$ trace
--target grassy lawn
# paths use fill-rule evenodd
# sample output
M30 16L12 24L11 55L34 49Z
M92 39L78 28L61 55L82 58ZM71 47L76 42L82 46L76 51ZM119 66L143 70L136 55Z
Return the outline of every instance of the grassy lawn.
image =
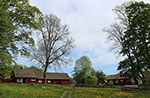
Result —
M122 91L118 88L87 88L75 87L69 86L51 85L45 85L41 84L37 85L23 84L6 84L0 83L0 98L150 98L150 91L136 91L138 92L132 91Z

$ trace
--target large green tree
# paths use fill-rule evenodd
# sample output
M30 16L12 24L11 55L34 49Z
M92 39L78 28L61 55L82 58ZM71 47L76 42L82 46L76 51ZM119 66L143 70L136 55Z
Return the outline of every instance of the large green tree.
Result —
M132 66L136 65L136 69L134 66L135 71L139 73L137 75L139 76L143 83L145 83L145 80L144 71L150 68L150 59L149 61L150 53L150 18L149 20L150 14L150 4L142 2L135 2L131 4L131 5L126 8L126 12L128 13L127 17L128 15L129 22L128 29L127 29L123 38L123 48L121 52L123 54L129 54L129 50L130 52L130 57L131 55L133 59L132 60L133 65ZM130 61L131 63L131 58Z
M94 76L96 74L94 69L92 68L92 64L90 60L87 56L84 56L80 57L80 58L76 60L75 66L73 72L74 72L73 76L75 81L78 83L76 84L84 85L82 84L86 84L86 77L89 75L93 75Z
M150 18L149 20L150 14L150 4L142 2L126 2L128 3L124 3L120 6L115 7L115 11L117 14L120 24L114 25L112 25L110 29L107 29L104 31L108 32L109 36L109 38L115 42L118 42L113 46L117 46L113 48L116 49L118 53L122 55L127 57L125 60L121 61L119 66L118 69L125 73L129 76L129 75L133 77L136 83L138 83L138 80L142 80L144 84L145 80L145 78L144 74L145 70L149 69L150 63L149 56L150 58L150 32L149 34L150 28Z
M0 0L0 56L0 65L11 65L14 59L13 58L19 53L22 55L29 55L29 50L28 52L29 47L34 45L34 41L32 37L31 38L32 30L35 29L36 29L41 26L38 24L36 20L42 17L42 14L38 8L30 5L28 0Z

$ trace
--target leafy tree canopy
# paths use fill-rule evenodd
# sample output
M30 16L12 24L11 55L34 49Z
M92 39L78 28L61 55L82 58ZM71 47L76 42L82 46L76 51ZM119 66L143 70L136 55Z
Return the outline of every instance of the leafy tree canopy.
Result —
M36 29L41 26L38 24L36 20L42 17L42 14L38 8L30 5L28 0L0 0L0 38L0 64L4 65L8 65L12 64L13 60L14 57L20 53L22 54L20 55L29 55L28 47L34 45L34 41L32 37L31 38L32 30L35 29Z
M93 75L93 76L97 73L95 71L92 67L91 68L92 64L90 60L87 56L82 56L82 57L76 60L76 65L75 63L74 72L73 70L74 74L73 75L74 79L77 83L78 84L86 84L86 77L89 75Z
M97 84L102 83L106 78L106 74L102 71L97 71L96 74L96 78L97 76L98 80Z
M130 2L126 2L116 7L114 10L117 15L118 20L119 18L119 23L112 24L110 28L105 30L108 34L108 39L114 42L113 48L111 49L115 49L118 54L122 54L120 55L127 57L122 61L120 63L118 69L129 77L135 78L134 79L137 84L138 82L138 80L142 80L144 84L145 80L145 78L144 74L145 70L150 69L150 32L150 18L149 20L150 14L150 4L148 3L132 1Z

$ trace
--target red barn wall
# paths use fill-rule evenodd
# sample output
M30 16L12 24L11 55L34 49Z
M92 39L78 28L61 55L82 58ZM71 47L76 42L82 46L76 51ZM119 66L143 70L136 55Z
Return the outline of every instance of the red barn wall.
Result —
M111 80L113 81L113 85L131 85L135 84L126 80L120 81L122 80L118 80L118 83L115 82L115 80Z
M2 78L0 78L0 83L3 83L4 81L4 79Z
M51 80L51 82L49 83L47 79L47 84L54 84L66 85L70 85L71 84L70 80ZM38 84L44 84L44 80L43 79L41 83L39 81L39 79L36 79L36 81L31 81L31 78L26 78L26 83L30 84L31 83ZM17 79L14 79L13 82L20 83L24 83L22 82L17 82ZM40 80L41 80L41 79L40 78Z
M70 85L70 83L71 85L70 80L53 80L52 79L51 84L59 84L66 85Z
M38 83L37 78L35 81L31 81L31 78L26 78L26 83L36 83L34 84Z
M12 83L12 80L10 79L4 79L4 83Z
M51 80L51 82L49 83L47 79L47 84L59 84L66 85L70 85L71 84L70 80ZM39 83L39 80L37 80L37 83L40 84L44 84L44 80L42 80L42 83Z

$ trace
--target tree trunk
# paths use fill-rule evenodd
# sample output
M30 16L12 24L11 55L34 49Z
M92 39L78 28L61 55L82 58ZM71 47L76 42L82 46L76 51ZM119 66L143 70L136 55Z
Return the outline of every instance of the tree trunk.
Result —
M136 77L134 77L134 81L136 85L138 85L138 81L137 81Z
M44 84L48 84L47 83L46 79L47 81L46 77L47 67L47 65L44 70L44 75L43 73L44 80Z
M44 77L44 84L47 84L46 79L46 71L44 69L44 75L43 73Z
M143 72L140 72L142 76L142 82L144 85L146 80L144 79L146 79Z

